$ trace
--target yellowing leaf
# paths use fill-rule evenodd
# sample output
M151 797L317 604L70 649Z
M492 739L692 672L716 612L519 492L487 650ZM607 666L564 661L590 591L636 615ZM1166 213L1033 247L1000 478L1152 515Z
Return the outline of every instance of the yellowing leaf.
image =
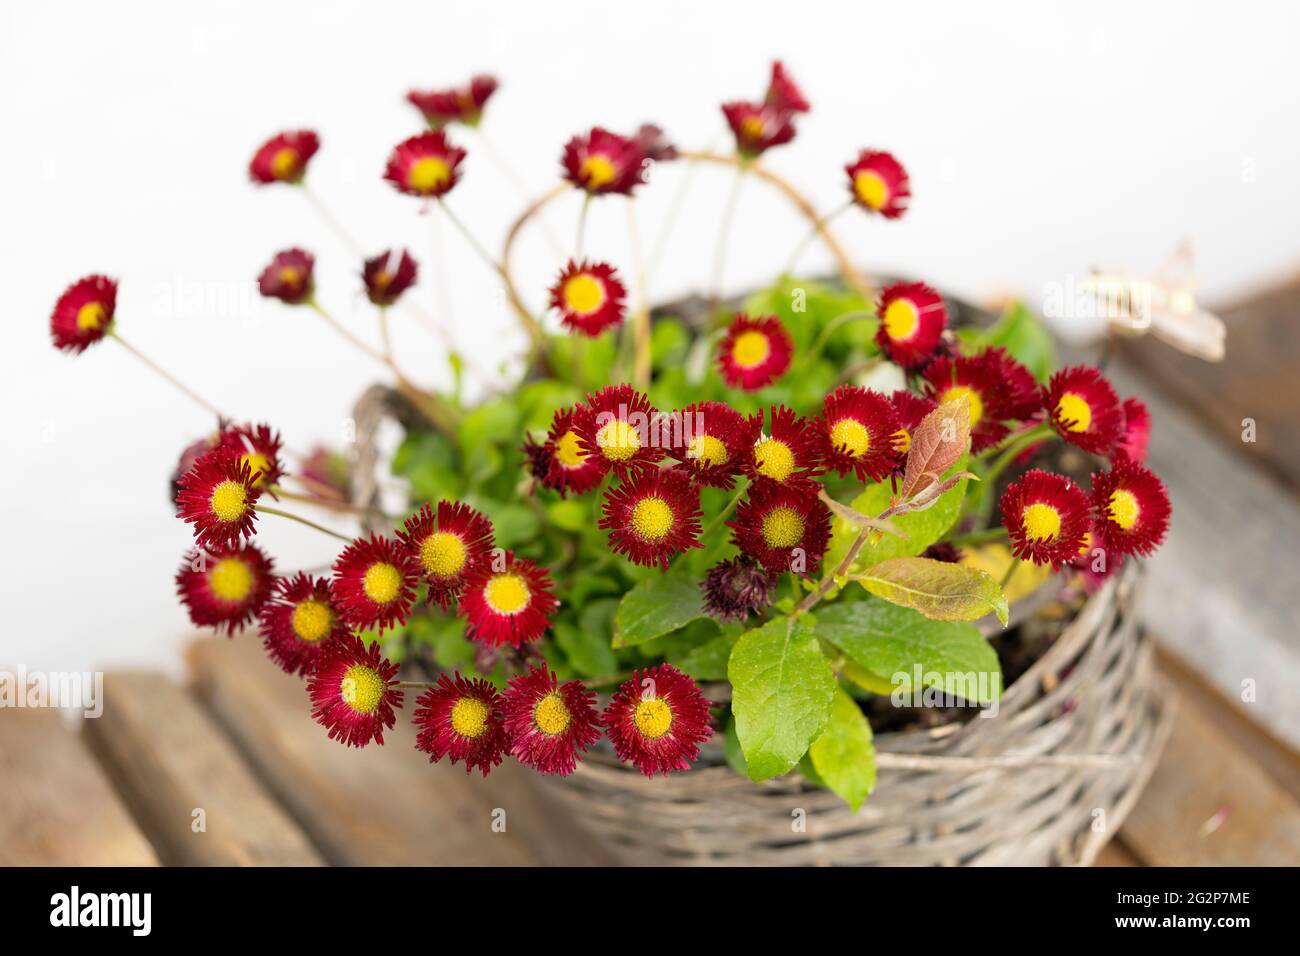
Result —
M817 775L825 785L848 803L852 811L856 813L873 789L876 781L875 754L872 734L868 721L856 702L841 689L837 688L825 729L809 748L809 755Z
M1001 543L991 543L974 547L964 546L961 564L983 571L997 580L1001 580L1013 558L1009 547ZM1033 593L1051 574L1050 567L1035 565L1031 562L1020 561L1016 570L1002 589L1007 602L1013 603Z
M985 572L969 567L917 557L901 557L884 561L852 577L871 593L895 604L916 609L931 619L961 621L978 619L992 611L1005 627L1008 619L1008 604L996 580Z

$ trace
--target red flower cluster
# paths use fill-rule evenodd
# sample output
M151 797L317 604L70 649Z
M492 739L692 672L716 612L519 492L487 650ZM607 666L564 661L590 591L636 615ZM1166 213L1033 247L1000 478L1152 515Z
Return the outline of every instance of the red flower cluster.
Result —
M768 89L761 101L734 101L722 104L722 110L736 140L737 151L742 157L753 159L770 148L790 142L796 134L793 119L796 114L810 111L811 106L779 60L772 64Z
M467 84L456 88L428 91L409 91L406 100L419 111L432 129L437 130L452 122L459 122L469 126L477 126L481 119L485 104L499 86L496 78L487 74L477 74Z

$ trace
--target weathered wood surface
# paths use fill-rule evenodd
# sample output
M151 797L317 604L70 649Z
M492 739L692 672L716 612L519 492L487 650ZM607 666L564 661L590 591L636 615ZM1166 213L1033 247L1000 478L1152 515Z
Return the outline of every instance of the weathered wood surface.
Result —
M105 677L103 716L83 722L85 738L165 865L320 865L323 860L294 821L265 790L234 745L193 697L169 679L155 673L116 673Z
M155 866L157 858L93 758L56 710L3 708L0 717L0 866Z

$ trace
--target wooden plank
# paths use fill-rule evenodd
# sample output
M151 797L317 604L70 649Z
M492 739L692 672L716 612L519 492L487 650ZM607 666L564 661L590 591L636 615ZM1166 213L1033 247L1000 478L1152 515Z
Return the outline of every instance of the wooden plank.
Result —
M1146 865L1125 846L1119 837L1108 842L1099 853L1093 865L1097 867L1136 867Z
M85 738L166 865L235 866L260 865L290 866L319 865L324 862L298 826L265 790L224 733L188 693L158 673L119 673L105 675L103 716L83 722Z
M433 767L415 748L409 705L382 747L348 748L328 739L325 731L313 722L303 682L278 670L265 659L255 640L239 636L233 641L202 639L190 645L190 664L199 694L277 798L299 822L329 862L348 865L505 865L606 863L610 858L577 831L568 816L555 810L524 783L525 773L508 764L496 769L486 781L445 763ZM505 833L493 830L504 810Z
M149 866L159 862L149 844L133 822L93 759L54 709L0 709L0 841L0 866Z

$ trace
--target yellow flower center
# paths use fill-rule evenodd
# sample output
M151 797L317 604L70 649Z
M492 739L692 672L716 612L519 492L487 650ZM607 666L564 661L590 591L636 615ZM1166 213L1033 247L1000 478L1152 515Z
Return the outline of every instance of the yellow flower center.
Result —
M637 502L633 508L629 520L633 530L641 539L649 541L659 541L672 530L674 522L674 514L671 508L663 499L656 497L646 497Z
M220 600L232 603L242 602L248 597L254 587L254 576L252 568L245 561L232 557L227 557L218 561L209 574L209 585L213 594Z
M1140 505L1135 495L1130 491L1123 489L1119 489L1112 493L1109 503L1109 516L1121 529L1129 530L1138 522L1140 515Z
M1056 407L1057 417L1066 424L1068 430L1074 432L1083 432L1089 429L1092 419L1092 413L1089 404L1078 394L1071 392L1066 392L1061 396Z
M88 302L79 309L76 318L77 327L81 332L97 331L102 327L107 317L107 310L100 302Z
M784 442L771 438L762 439L755 447L754 452L755 467L758 473L779 482L787 480L793 472L796 464L793 450Z
M872 210L879 211L887 204L889 197L889 189L883 178L876 172L869 170L864 170L856 174L853 185L855 193L862 203Z
M711 467L724 464L729 460L726 445L719 439L710 435L697 435L689 443L687 449L687 457L698 462L705 467Z
M487 732L490 712L488 706L477 698L466 696L458 699L452 707L450 718L453 731L463 738L474 739L480 737Z
M844 418L835 423L831 431L831 437L832 443L836 449L846 452L852 457L859 458L866 454L870 445L870 433L862 423L854 419Z
M531 596L527 583L519 575L504 573L495 576L488 581L484 591L484 600L498 614L511 615L519 612L526 608Z
M1061 517L1059 512L1050 505L1039 502L1030 505L1024 509L1022 517L1024 527L1027 538L1042 541L1051 541L1059 535L1061 528Z
M919 312L913 303L905 299L896 299L886 308L883 320L886 333L891 339L900 340L910 339L916 331L919 325Z
M377 671L370 667L362 664L355 664L348 668L340 682L340 696L345 703L358 713L369 714L377 710L382 699L385 688L385 683Z
M534 723L541 732L549 736L555 736L565 732L571 720L571 714L560 695L553 691L543 697L536 706L533 713Z
M766 542L773 548L792 548L800 542L804 534L805 526L802 517L793 509L787 506L778 506L766 514L762 521L761 532Z
M1084 533L1082 543L1077 554L1083 555L1087 554L1091 550L1093 538L1092 533L1089 531Z
M285 147L277 151L272 158L270 164L272 175L277 179L287 179L295 173L299 164L299 156L295 148Z
M621 419L616 418L608 422L599 429L596 437L597 443L606 458L616 461L625 461L633 457L641 445L639 434L635 428Z
M251 473L260 473L253 483L253 487L262 487L265 483L265 479L270 467L269 459L260 452L251 452L240 457L241 464L248 464Z
M305 642L314 643L323 639L331 632L333 625L333 615L327 605L314 599L309 599L299 603L294 609L291 616L291 624L296 635Z
M771 351L771 347L768 338L764 333L754 330L748 330L738 336L732 346L732 356L734 363L743 368L754 368L766 361Z
M585 273L581 273L566 281L563 290L563 297L569 311L584 315L594 313L602 307L605 301L605 290L603 284L594 277Z
M399 596L402 584L401 572L394 565L384 562L376 562L367 569L363 578L363 589L368 598L377 604L388 604Z
M979 394L968 386L958 385L950 388L942 395L940 404L963 397L968 399L970 423L972 428L978 424L984 413L984 404Z
M587 457L582 450L582 445L576 432L570 430L563 434L556 443L555 457L564 467L573 468L582 466L585 462Z
M760 116L754 115L750 115L742 120L740 125L742 133L745 137L751 140L758 140L763 137L766 129L764 121Z
M420 558L425 571L436 577L445 577L457 574L464 567L467 557L467 550L463 540L457 535L446 532L436 532L425 538L420 547Z
M415 161L411 166L408 172L408 186L417 192L424 193L434 192L445 185L449 181L451 174L451 168L443 158L436 156L425 156Z
M901 428L891 435L891 441L895 449L901 454L906 455L910 450L912 443L912 435L905 429Z
M670 731L673 719L672 710L662 698L648 698L640 701L635 708L633 716L634 724L643 737L650 739L659 739Z
M598 189L612 182L616 176L616 171L611 161L604 154L593 154L585 157L580 166L579 179L585 184L588 189Z
M245 488L243 484L232 480L225 480L216 485L210 497L210 510L223 522L233 522L242 517L247 509Z

